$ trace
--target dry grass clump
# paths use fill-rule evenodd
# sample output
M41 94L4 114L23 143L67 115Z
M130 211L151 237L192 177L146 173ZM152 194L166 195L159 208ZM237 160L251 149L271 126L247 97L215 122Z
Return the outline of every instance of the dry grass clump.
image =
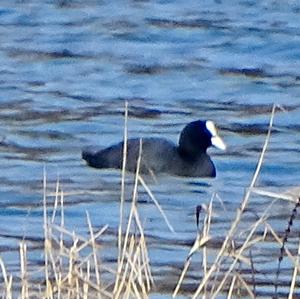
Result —
M125 224L125 233L122 234L118 259L117 271L102 264L100 257L101 247L98 241L108 228L107 224L99 230L94 230L88 212L86 216L89 233L89 237L84 237L66 229L64 213L64 194L57 182L57 191L51 215L47 208L46 183L46 175L44 175L44 263L43 270L39 276L38 283L35 279L37 268L29 269L27 261L27 247L25 242L20 242L20 277L14 278L8 274L4 263L0 258L0 263L3 280L1 287L1 298L124 298L147 298L153 281L149 263L146 241L136 204L137 190L137 184L135 184L129 217ZM102 274L110 279L102 279Z
M44 212L44 266L36 281L36 268L31 270L27 260L27 246L25 242L20 242L20 275L16 278L9 274L2 259L0 258L1 277L0 290L0 298L135 298L147 298L153 290L154 278L152 277L146 237L141 222L137 206L138 192L138 185L142 186L157 207L170 231L174 231L165 214L147 185L139 173L142 148L142 139L140 143L140 154L138 159L129 212L124 210L125 192L125 179L127 140L127 103L125 113L124 152L120 201L120 218L118 234L117 262L115 268L105 265L100 258L101 248L99 240L106 233L107 225L98 230L93 227L88 212L86 217L89 236L81 236L73 231L69 231L65 226L64 205L64 194L58 181L56 187L54 204L51 210L47 206L47 178L44 170L43 202ZM256 298L258 294L256 288L256 272L253 260L252 250L257 245L265 242L267 235L271 235L274 241L274 246L278 243L278 268L275 277L273 298L281 297L278 291L281 261L285 255L293 263L288 298L293 298L297 284L297 278L299 271L300 243L295 257L286 246L300 203L300 199L284 194L277 194L256 188L257 181L270 138L276 106L272 111L267 137L252 180L239 207L221 246L216 253L210 253L208 243L214 238L211 234L214 195L205 210L205 215L201 224L198 216L204 211L202 206L196 208L196 215L198 231L195 241L188 254L181 273L178 277L177 283L173 283L173 298L181 292L195 252L202 251L202 258L201 281L187 293L193 298L214 298L227 296L227 298L238 297ZM280 238L269 222L268 218L270 210L277 199L291 200L296 204L290 214L284 236ZM240 225L252 194L258 194L272 198L270 203L243 234L243 243L239 242L241 238ZM243 274L240 266L247 266L250 270L252 278L250 282ZM257 230L262 228L263 234L256 234Z
M64 211L64 194L60 187L59 181L57 181L54 204L51 215L47 206L47 186L46 171L44 170L43 188L44 242L44 266L38 282L30 278L37 269L29 270L27 262L27 247L25 242L20 242L20 276L17 283L7 272L4 262L0 259L3 280L1 288L1 294L2 298L45 298L147 298L153 283L150 267L145 235L142 226L137 208L138 184L142 184L153 200L153 195L139 174L140 157L137 163L137 167L130 209L128 219L124 220L124 188L126 159L125 157L122 174L122 182L118 244L119 250L118 254L117 271L102 264L100 258L101 247L97 241L101 238L107 229L108 224L97 231L93 228L88 212L86 218L90 237L84 237L66 229ZM110 279L101 279L104 272ZM123 152L126 157L126 145ZM156 200L159 210L163 213ZM125 120L127 121L127 108ZM125 140L127 139L125 130Z
M180 289L181 284L191 263L192 256L197 250L202 249L203 255L203 273L202 278L191 298L197 298L202 295L205 298L215 298L226 292L227 298L231 298L235 292L235 296L246 296L252 298L256 298L255 273L251 253L252 248L265 240L267 233L271 234L280 247L278 258L278 267L274 283L274 292L273 297L278 299L278 279L280 272L280 264L285 254L289 257L294 265L294 269L291 280L289 292L289 298L293 298L296 282L296 278L300 269L299 267L300 237L299 242L298 254L296 259L285 246L300 203L300 197L294 198L285 194L279 194L261 190L255 188L270 138L276 107L274 104L272 111L267 135L253 178L237 211L236 216L232 223L223 243L216 256L213 263L209 265L207 263L207 250L206 245L210 237L209 231L212 214L212 199L209 205L204 221L202 231L198 232L195 242L190 252L187 257L183 270L173 293L173 297L176 297ZM240 235L238 229L249 202L252 193L259 193L262 195L272 197L273 201L264 210L262 214L249 228L242 244L236 247L235 239L240 239ZM274 203L277 199L285 199L295 202L295 207L291 212L287 227L283 238L278 237L271 225L268 222L269 213ZM239 270L242 264L249 266L252 271L253 278L251 285L244 279ZM264 227L264 233L258 237L254 234L260 227ZM228 266L228 257L230 257L231 261ZM223 267L226 262L227 267Z

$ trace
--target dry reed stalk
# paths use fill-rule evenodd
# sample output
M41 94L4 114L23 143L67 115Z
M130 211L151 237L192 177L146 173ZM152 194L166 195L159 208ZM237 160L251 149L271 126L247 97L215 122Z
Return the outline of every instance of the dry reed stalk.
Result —
M74 278L77 292L77 297L79 293L81 296L82 297L85 291L83 290L89 288L89 284L86 282L90 280L90 266L91 254L88 259L86 259L83 261L79 260L82 263L78 263L78 261L77 259L76 262L77 262L74 266L73 273ZM97 292L98 297L100 293L101 292Z
M125 298L129 298L129 297L131 293L131 289L134 282L132 281L131 280L131 274L133 270L131 259L131 257L135 248L135 240L134 235L131 235L129 241L128 248L124 253L125 258L126 256L126 273L128 273L128 275L123 275L122 280L123 285L121 290L121 292L124 286L125 290L123 296ZM125 283L126 281L126 285Z
M54 252L52 249L49 253L49 259L52 267L52 271L54 275L55 281L55 286L53 288L54 291L59 282L59 276L60 270L56 265L56 263L55 258L53 254L54 254Z
M98 260L95 243L95 239L92 227L91 221L89 215L90 214L86 211L88 225L90 233L91 239L91 244L93 253L94 267L94 268L96 279L97 284L100 288L101 287L100 280L100 273L98 264ZM98 294L98 298L101 298L101 296L99 292Z
M63 267L63 263L64 243L64 234L61 230L60 232L59 239L59 244L58 263L58 270L59 274L58 275L57 285L58 291L57 290L58 298L62 297L61 296L63 287L63 273L62 275ZM61 229L64 228L65 223L64 208L64 191L62 190L61 189L59 199L60 197L59 205L60 203L60 226L59 226ZM54 224L53 222L52 226L52 230L53 230Z
M113 298L113 295L105 290L99 288L97 284L93 283L91 280L86 280L86 278L85 277L81 277L77 270L75 270L75 273L78 277L83 283L88 285L89 287L90 288L94 290L98 293L102 294L104 297L105 298ZM91 292L89 295L89 299L91 296Z
M133 293L135 296L139 296L139 292L137 291L137 287L135 279L134 280L134 275L137 271L136 267L136 263L139 252L139 247L135 245L136 241L134 236L132 236L132 245L133 245L130 252L130 255L127 255L127 260L130 266L130 272L128 276L128 282L126 288L125 294L125 298L127 297L126 294L128 294L128 298L130 297L129 295ZM134 249L134 253L133 251ZM128 293L127 291L128 289Z
M55 197L52 215L50 225L47 223L48 231L47 235L49 240L48 245L52 238L54 238L52 232L52 226L55 221L56 216L58 208L59 196L60 196L59 189L60 188L59 177L57 179L56 186ZM60 269L57 267L55 259L53 255L52 245L50 250L48 252L48 263L50 259L50 262L52 267L52 271L54 275L55 280L55 284L52 289L57 292L58 292L59 282L59 277ZM45 213L47 219L47 209ZM48 222L48 218L47 221Z
M83 283L83 299L88 299L89 287L89 285L85 282L90 280L90 263L88 259L87 264L87 272L85 277L85 281ZM99 294L98 297L101 297ZM82 272L82 276L84 276L83 274Z
M79 252L83 250L85 248L90 245L94 246L96 249L96 247L100 248L100 245L97 245L95 242L95 240L105 232L108 227L108 225L106 225L102 228L88 240L82 237L79 239L79 236L76 235L77 239L83 241L84 239L84 243L80 245L77 249L77 252ZM91 228L92 230L92 227Z
M278 193L266 190L259 188L252 188L251 192L254 194L255 194L268 197L273 198L290 201L291 202L295 203L299 200L295 196L284 193Z
M140 167L141 160L142 146L142 139L140 139L139 152L138 158L137 160L136 173L133 192L132 198L131 209L129 216L123 244L123 246L120 259L118 257L118 270L116 279L116 283L114 289L114 295L117 299L120 295L122 290L123 289L119 287L119 281L124 262L126 249L127 248L129 235L130 230L133 219L133 207L136 203L137 199L138 181L138 175Z
M60 212L61 210L60 219L60 227L63 228L64 226L64 193L62 189L60 199ZM60 234L59 242L60 248L59 255L60 257L63 252L64 244L64 236L62 231ZM63 263L62 258L60 258L59 263L61 269L62 269Z
M99 287L99 280L97 277L97 286L87 281L87 276L90 280L89 268L90 270L90 258L96 251L95 240L105 231L108 226L106 226L94 235L89 218L88 221L91 237L88 241L85 238L76 236L74 232L72 233L64 229L63 192L60 193L61 217L60 227L53 224L55 220L55 214L57 214L57 199L54 203L54 211L52 215L52 225L49 226L47 218L46 187L46 177L44 174L44 223L48 224L43 226L48 230L43 232L47 237L47 242L45 242L48 264L47 273L49 273L50 265L49 260L51 263L55 279L53 287L48 278L48 286L45 292L49 298L53 298L53 291L55 291L57 296L56 298L60 298L64 292L64 290L67 290L67 297L72 298L76 297L81 298L89 287L97 291L97 295L102 294L109 299L111 296L108 292L102 291ZM56 266L53 247L52 249L50 239L55 239L55 236L51 233L53 228L59 232L60 232L60 242L58 260L60 264L59 270ZM88 246L92 246L92 254L88 256L86 261L81 259L78 255L79 252ZM65 278L62 277L63 265L62 260L63 256L68 257L69 270ZM73 246L69 249L64 247L63 240L65 235L70 235L73 239ZM86 262L88 274L84 274L83 268ZM95 265L96 268L100 265L94 260ZM84 243L78 246L79 239ZM56 191L58 193L59 188L57 186Z
M251 273L252 282L253 294L256 294L256 282L255 273L254 262L252 252L252 251L250 248L249 255L250 259ZM267 235L267 228L265 228L264 234Z
M237 277L238 276L234 275L231 282L229 290L227 295L227 299L231 299L232 297L233 292L234 288L237 278Z
M215 196L218 200L222 207L224 212L227 212L227 209L222 199L217 192L216 194L215 192Z
M141 261L141 255L139 255L138 258L139 261L138 262L136 268L139 270L137 274L138 274L138 277L136 278L140 287L143 297L146 298L148 297L148 294L150 290L150 288L148 288L149 282L148 284L147 278L145 275L145 269L146 265L144 265ZM140 244L141 248L140 252L141 251L143 250L143 246L144 245ZM141 240L141 242L144 242L144 240Z
M127 262L124 267L124 269L120 275L120 280L117 291L116 292L113 296L114 298L118 298L120 297L123 290L126 285L126 281L128 273L129 273L130 267L129 263ZM124 257L123 257L125 260L125 256L129 255L125 252L124 253Z
M282 240L273 229L271 225L267 223L266 224L266 225L271 234L274 238L277 243L281 246L283 245L283 241ZM290 260L291 260L294 265L296 265L296 260L288 248L284 247L284 249L285 253ZM299 273L300 271L300 266L299 265L297 266Z
M57 298L60 298L63 291L63 289L68 289L68 296L71 297L76 295L78 298L85 293L90 284L86 281L87 279L82 279L82 277L90 277L89 271L90 267L90 261L89 263L90 256L88 256L87 261L81 261L78 265L78 260L81 260L77 256L78 252L89 245L94 244L94 240L103 233L106 227L101 229L96 235L92 235L91 239L87 241L84 239L85 242L79 247L77 246L79 238L73 233L67 233L73 237L73 245L70 250L60 245L60 250L59 259L61 259L64 252L68 252L69 264L69 271L66 277L63 280L61 271L56 273L55 263L54 258L51 251L49 256L51 260L53 269L56 279L55 278L56 283L53 287L57 293ZM67 231L59 226L57 230L61 232L61 236ZM84 272L82 268L86 262L87 266L87 275L83 274ZM93 286L98 293L102 292L97 287ZM108 293L104 292L103 293L106 297L110 297ZM63 206L63 195L61 201L61 206ZM64 288L64 282L68 282L68 286L67 284ZM50 232L53 230L49 229L48 231ZM69 290L71 286L72 290ZM82 292L81 289L81 284L82 286ZM51 235L52 238L55 237ZM52 226L55 227L55 225Z
M249 241L247 245L247 249L249 249L258 243L262 241L265 241L268 231L267 227L267 223L266 221L264 222L265 228L263 234L263 235L256 237ZM249 258L242 258L244 259L240 260L249 265L251 265L251 259ZM253 226L250 226L250 230L251 228Z
M129 234L129 228L130 230L129 222L128 224L125 237L123 246L122 255L120 259L120 263L122 263L121 272L119 274L119 284L114 294L114 298L119 298L120 296L126 281L127 275L130 270L130 265L128 261L128 254L127 249L128 251L131 247L132 243L132 238L133 236L130 237ZM133 214L131 212L130 215L132 215ZM124 268L124 263L125 263L125 267ZM124 269L122 272L123 267ZM131 217L128 218L132 218L132 216ZM129 249L126 248L129 247ZM126 258L127 256L127 260Z
M45 298L53 298L52 288L51 283L49 279L49 272L48 274L49 268L49 263L48 258L49 260L48 254L51 250L51 243L49 239L48 225L47 206L47 182L46 169L44 165L43 178L43 210L44 230L44 263L45 281L46 285L45 294Z
M21 277L21 298L24 299L29 298L28 288L27 271L27 247L25 242L21 240L20 245L20 259Z
M118 286L115 290L114 294L114 298L120 298L121 294L123 298L130 298L134 297L138 298L142 297L145 298L149 296L147 294L150 288L152 278L149 266L149 261L146 243L142 225L138 213L136 206L137 202L139 179L139 174L141 162L142 150L142 140L140 140L139 154L137 162L135 180L133 190L131 207L127 223L123 244L120 260L119 258L120 264L117 269L121 269L119 276ZM129 232L133 224L136 226L139 239ZM141 262L143 259L143 264L141 267Z
M117 272L114 289L113 294L117 291L118 286L120 277L120 274L122 270L122 263L121 259L122 255L122 237L124 212L125 190L125 182L126 170L127 156L128 124L128 103L129 102L125 101L125 106L124 127L123 152L122 170L121 179L121 186L120 207L120 213L119 217L120 217L119 223L118 234L118 267Z
M224 276L221 282L218 283L218 286L216 290L211 297L212 299L216 297L219 293L223 287L228 277L232 271L235 267L236 263L240 260L243 251L247 248L250 241L252 237L259 225L260 225L266 221L268 211L272 206L274 202L274 200L265 210L262 216L256 221L246 239L243 244L238 250L232 263L227 271Z
M67 278L68 285L71 290L74 290L74 267L76 263L77 251L77 244L79 240L78 239L75 235L73 239L73 244L69 251L69 261L68 272L66 276Z
M175 233L174 229L170 223L165 213L158 202L148 186L147 185L144 180L139 174L138 176L139 182L140 182L156 206L161 214L171 232Z
M191 263L191 258L187 258L187 260L185 262L184 267L182 271L178 281L172 295L172 296L174 299L177 295L183 280L189 267Z
M210 202L207 212L204 218L202 229L202 233L200 230L199 232L198 221L197 219L197 227L198 229L197 236L191 249L186 259L183 270L182 271L176 286L173 292L172 296L173 298L177 295L183 280L190 265L191 261L192 255L201 248L205 249L205 251L203 251L203 257L202 261L204 272L204 276L208 268L207 267L206 246L206 245L210 238L209 234L212 215L212 204L214 196L215 195L213 195ZM198 215L197 218L198 220Z
M142 255L141 253L144 249L144 241L142 237L139 240L138 244L137 244L134 236L132 234L131 241L131 245L130 250L126 252L126 268L128 275L123 275L123 287L125 287L124 298L128 297L133 292L138 299L140 292L143 298L147 298L149 289L148 288L149 283L146 278L144 282L145 274L147 268L145 264L141 265L140 261ZM124 283L127 276L126 285Z
M292 299L293 297L296 281L297 275L299 271L299 267L300 251L300 241L299 241L297 253L297 256L295 261L293 273L290 287L289 292L289 294L288 299Z
M236 217L231 226L228 232L221 248L214 262L207 273L202 280L199 285L196 291L191 298L196 299L216 269L218 269L229 242L235 234L238 224L240 221L246 207L250 198L252 188L254 187L257 181L259 174L269 142L271 134L275 112L277 106L274 103L272 110L267 134L264 145L253 176L252 180L248 189L243 199L237 212Z
M145 267L144 276L145 274L146 284L146 288L148 292L150 291L151 287L151 285L154 285L154 279L153 279L150 267L150 262L149 264L150 259L148 253L147 245L145 239L144 235L142 235L141 238L143 238L143 241L141 245L142 246L141 257L142 262Z
M54 224L51 226L53 230L54 230L61 233L63 235L65 235L74 238L74 231L71 232L64 227L58 226ZM79 251L83 249L85 247L92 244L92 240L90 239L87 240L86 238L78 234L76 234L76 238L83 243L79 248L81 249ZM108 227L108 225L105 225L104 227L99 230L95 235L94 233L94 238L97 239ZM62 250L63 252L65 248L63 244L62 246ZM95 242L95 246L98 246L100 249L100 245L99 247Z
M282 245L280 248L280 254L278 260L278 264L276 274L276 278L274 283L275 289L275 293L274 297L277 298L278 298L278 293L277 295L278 287L278 282L280 273L280 269L281 263L283 259L286 245L287 241L288 243L288 238L290 234L291 230L292 226L293 228L294 221L297 215L297 212L299 208L300 204L300 197L298 197L298 201L296 202L288 220L288 223L284 233L284 236L282 241Z
M192 247L186 259L183 270L182 270L181 274L174 291L172 297L174 298L177 294L184 278L188 269L188 268L190 265L193 254L206 244L208 242L209 238L205 237L205 238L201 235L203 234L198 233L193 246Z
M122 232L124 213L123 207L125 198L125 176L126 170L127 148L128 122L128 104L126 101L125 104L124 132L123 155L122 173L121 188L120 216L118 236L118 246L119 250L118 259L118 268L116 280L114 289L114 293L121 294L117 290L122 269L124 264L125 250L127 246L128 242L129 230L131 226L133 218L137 223L137 214L133 215L134 208L136 204L138 184L139 180L144 182L143 179L139 175L139 171L141 162L142 144L142 140L140 140L139 156L138 156L136 172L132 200L132 206L129 217L127 225L126 234L125 232L124 242L122 242ZM146 268L145 275L147 278L148 289L150 284L149 277L152 279L149 269L150 268ZM141 250L144 260L148 254L145 250ZM140 227L140 235L143 231ZM154 195L153 197L155 202ZM157 201L156 202L159 208ZM144 187L146 184L144 183ZM162 211L162 209L159 210Z
M249 296L254 299L256 298L255 294L253 293L250 287L239 273L237 271L236 275L238 279L241 283L242 285L246 290Z
M79 299L80 290L79 287L79 281L77 276L75 276L75 285L76 293L75 294L77 299Z
M84 257L80 257L79 261L78 259L76 263L76 268L80 270L84 269L87 264L87 263L91 263L92 260L93 262L93 252Z
M1 257L0 260L0 265L4 282L5 289L3 291L3 298L10 299L12 298L12 277L10 274L9 278L7 274L6 268L2 259Z
M212 205L215 194L213 194L210 201L205 217L203 229L203 237L208 240L210 239L210 235L209 234L212 216ZM206 243L204 243L202 253L203 258L202 259L203 275L205 276L207 272L208 267L207 262L207 248ZM207 298L207 286L205 286L204 289L203 299Z
M151 271L150 264L150 260L148 254L147 244L146 243L144 235L142 238L141 248L142 247L141 253L142 265L140 269L145 269L143 273L145 278L146 286L147 293L149 293L151 289L151 286L154 285L154 280Z
M56 214L56 212L58 208L59 192L59 184L60 186L59 180L59 176L58 176L56 184L55 197L54 202L54 206L52 214L51 223L53 224L55 220Z
M136 259L138 260L139 257L147 256L148 257L147 247L146 245L145 238L142 225L141 224L140 220L136 206L133 206L134 210L135 222L138 228L138 229L140 236L138 245L136 249ZM140 271L136 272L139 274L138 279L139 283L140 281L140 286L143 292L143 294L147 294L147 291L150 291L150 287L151 283L150 281L146 281L146 284L150 286L147 288L145 287L144 282L144 277L147 278L150 269L148 265L149 265L149 258L146 260L144 260L144 265L140 267L135 267ZM145 270L142 272L143 269L145 264ZM151 271L150 274L151 276Z
M67 291L67 298L69 299L73 298L71 297L73 293L73 292L70 286L69 288L68 286Z
M62 293L61 295L62 291L62 273L63 272L59 271L58 276L57 285L57 289L56 293L57 295L57 299L63 298L62 297Z

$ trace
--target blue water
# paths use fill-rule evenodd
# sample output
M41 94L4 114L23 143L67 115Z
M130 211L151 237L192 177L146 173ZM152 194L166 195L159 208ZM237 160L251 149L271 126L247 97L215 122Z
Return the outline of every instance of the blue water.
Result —
M224 213L221 203L215 200L216 211L212 235L219 239L224 236L253 174L265 138L273 102L285 108L275 114L274 130L257 186L280 191L299 185L300 105L300 4L296 1L232 1L228 3L220 1L129 1L125 3L121 1L12 1L2 0L0 11L0 122L1 203L0 224L2 234L0 244L9 247L13 266L20 238L42 237L42 189L43 167L47 170L48 192L54 192L58 175L64 191L76 193L66 197L66 225L84 235L86 231L85 210L89 211L94 225L99 228L107 223L112 231L117 230L120 173L116 171L90 169L81 159L81 149L87 145L106 146L122 139L124 102L129 102L129 137L161 136L177 142L179 133L185 124L196 119L214 119L229 148L224 154L212 148L210 152L217 168L217 179L192 179L163 176L157 178L157 182L149 181L151 189L161 204L176 232L173 237L146 193L140 193L140 210L146 233L150 236L149 253L155 272L166 270L165 277L178 277L179 273L167 267L173 262L180 270L190 247L179 242L192 242L196 232L194 209L198 204L208 203L213 193L217 192L226 208ZM285 229L292 206L285 202L277 202L272 212L272 223L281 234ZM276 265L279 246L271 242L270 246L274 255L271 263L257 264L264 269ZM252 209L261 204L265 208L270 201L256 196L252 203ZM257 252L258 259L268 256L268 251ZM270 281L275 277L270 274L265 280ZM166 245L170 239L173 245ZM95 195L88 192L97 191Z

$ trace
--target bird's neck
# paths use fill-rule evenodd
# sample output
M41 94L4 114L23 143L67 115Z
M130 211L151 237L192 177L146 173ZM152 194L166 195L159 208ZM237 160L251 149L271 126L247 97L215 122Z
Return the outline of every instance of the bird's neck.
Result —
M204 151L198 152L200 151L193 151L186 149L181 146L178 147L178 152L179 154L184 160L191 161L191 162L197 160L201 155L206 154L206 150Z

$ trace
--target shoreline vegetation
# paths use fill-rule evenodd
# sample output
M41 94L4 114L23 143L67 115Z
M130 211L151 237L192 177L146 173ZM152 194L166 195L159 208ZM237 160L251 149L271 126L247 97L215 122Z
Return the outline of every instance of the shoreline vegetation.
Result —
M82 236L66 228L65 221L64 193L58 180L57 182L53 207L49 208L46 171L44 169L43 184L43 229L44 233L43 264L38 270L29 260L26 241L20 241L19 256L20 271L17 277L10 274L4 260L0 257L0 279L1 298L147 298L155 293L166 293L175 298L182 295L194 298L217 298L221 297L234 298L238 297L255 298L263 295L257 290L260 282L256 277L259 273L253 260L252 249L259 244L265 243L267 238L271 238L278 250L277 269L273 274L274 280L270 282L267 296L275 298L300 296L298 275L300 270L299 260L300 256L300 237L297 246L298 250L289 251L287 244L300 204L299 194L276 193L256 187L257 182L271 135L275 113L277 106L273 106L267 135L252 180L243 197L228 231L218 248L211 251L209 244L214 238L211 234L212 219L214 214L213 201L217 195L213 195L207 207L199 206L196 210L198 232L185 261L182 261L181 270L176 272L176 277L163 277L163 282L157 282L151 268L147 240L139 213L138 204L138 187L143 188L157 208L170 232L175 232L162 208L139 172L142 148L142 139L140 143L140 153L137 164L129 211L125 209L125 183L126 173L128 104L126 102L125 111L123 165L121 176L121 182L119 224L117 235L116 261L113 266L109 267L101 261L101 238L107 233L108 225L95 230L87 211L86 218L89 236ZM285 233L280 236L270 224L268 218L275 202L280 200L291 202L293 206L286 221ZM256 219L245 231L240 228L241 222L253 193L270 199L269 205L262 211L258 211ZM195 252L202 255L202 269L198 268L200 280L192 285L190 281L186 282L188 270L193 264L192 259ZM283 259L289 261L290 280L282 293L280 277ZM205 217L199 217L203 212ZM258 234L258 230L264 233Z

